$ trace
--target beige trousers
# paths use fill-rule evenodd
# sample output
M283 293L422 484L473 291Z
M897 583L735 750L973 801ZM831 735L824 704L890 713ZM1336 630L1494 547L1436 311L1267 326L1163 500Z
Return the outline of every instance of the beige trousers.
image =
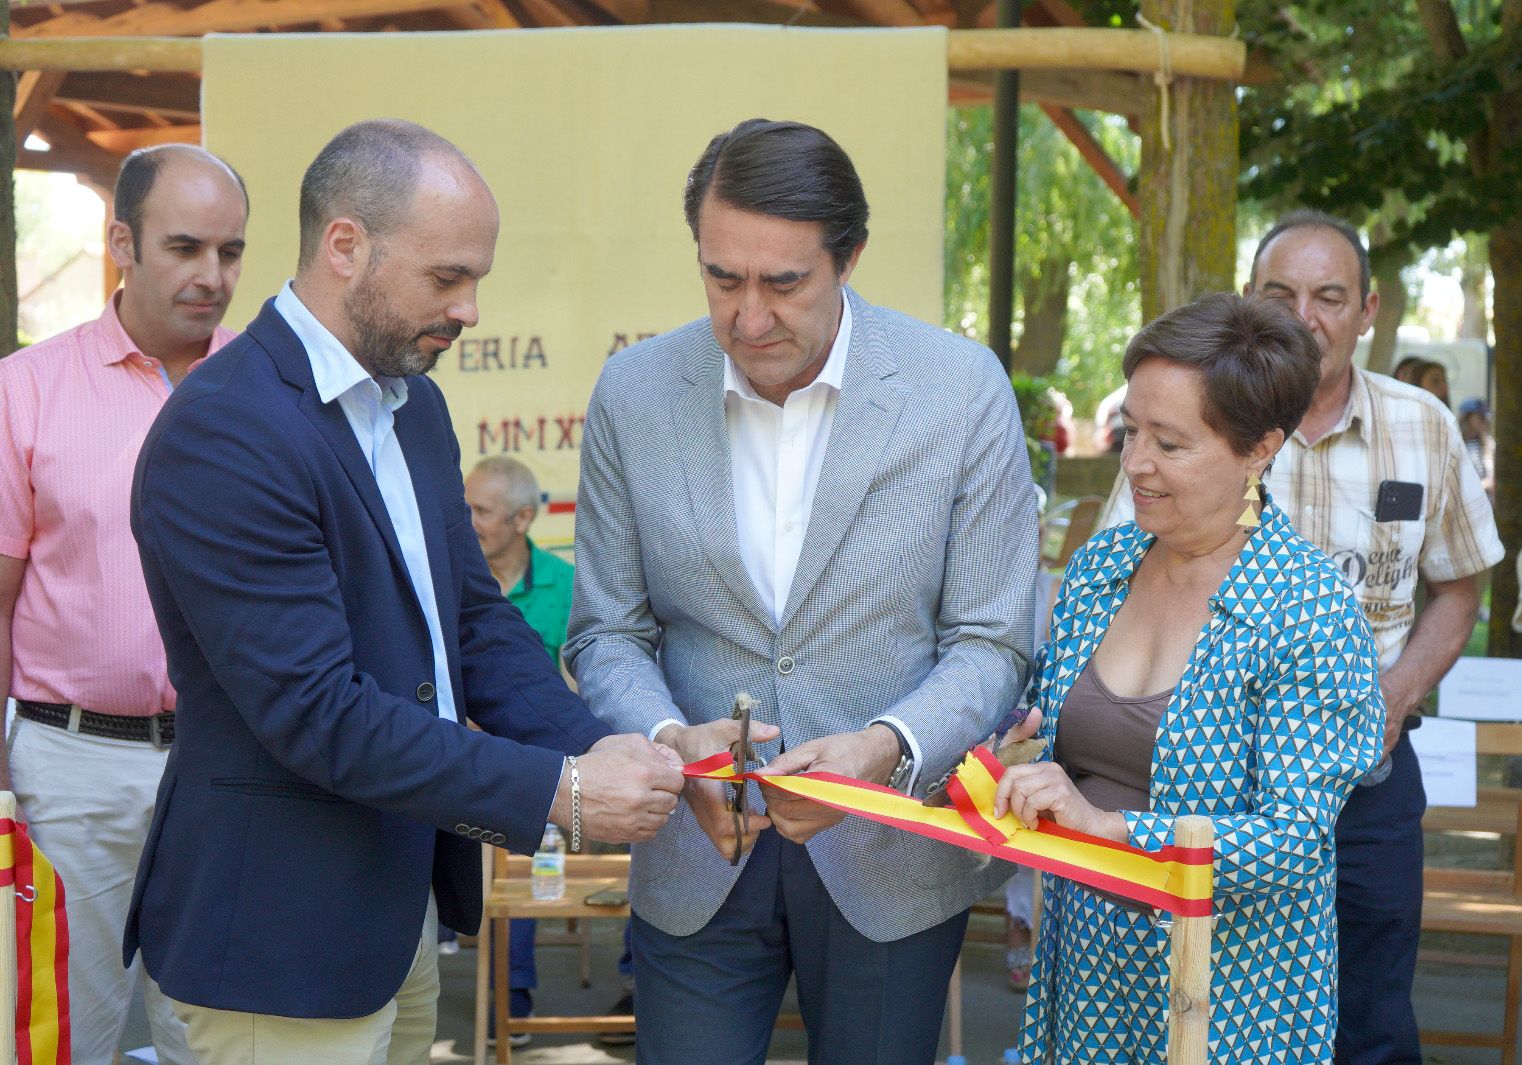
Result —
M70 945L68 970L73 1065L111 1065L122 1038L134 986L142 966L137 958L130 969L122 965L122 936L139 860L149 828L167 754L145 743L83 735L16 717L9 735L9 764L15 794L24 819L29 819L33 840L54 865L64 886ZM162 1065L195 1065L181 1025L155 983L144 974L144 991L153 1042Z
M437 914L435 902L430 894L425 922L412 968L396 996L378 1012L358 1019L294 1018L221 1010L171 1000L176 1015L187 1025L190 1045L201 1065L427 1065L435 1036L439 987L437 959Z

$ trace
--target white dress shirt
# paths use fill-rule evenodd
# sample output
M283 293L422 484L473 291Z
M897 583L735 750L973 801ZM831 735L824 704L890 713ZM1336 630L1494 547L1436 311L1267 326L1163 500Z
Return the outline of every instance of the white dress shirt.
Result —
M759 396L734 361L725 355L724 401L730 441L733 492L740 554L749 577L778 624L785 609L804 539L841 389L852 326L849 303L844 301L839 329L820 374L812 383L789 394L781 407Z
M724 400L729 436L734 504L740 557L749 577L777 625L785 611L805 536L842 386L852 331L851 305L842 292L842 314L837 334L819 376L810 384L789 394L780 407L758 395L742 371L726 353L724 360ZM908 786L912 790L922 760L919 745L908 727L895 717L885 716L874 719L894 725L909 744L916 766ZM667 724L678 723L674 719L660 722L650 733L652 740Z
M405 458L394 431L394 412L407 401L407 385L405 379L371 377L336 337L305 307L287 282L275 299L275 307L305 347L313 372L315 386L324 405L337 400L372 471L398 541L415 595L426 622L432 646L439 717L458 721L425 539L415 494Z

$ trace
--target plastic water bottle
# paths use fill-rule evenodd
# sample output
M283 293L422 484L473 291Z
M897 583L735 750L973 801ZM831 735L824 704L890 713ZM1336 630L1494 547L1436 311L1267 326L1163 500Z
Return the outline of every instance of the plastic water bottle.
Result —
M565 893L565 845L557 826L548 823L539 848L533 856L531 864L531 893L534 900L553 901L562 898Z

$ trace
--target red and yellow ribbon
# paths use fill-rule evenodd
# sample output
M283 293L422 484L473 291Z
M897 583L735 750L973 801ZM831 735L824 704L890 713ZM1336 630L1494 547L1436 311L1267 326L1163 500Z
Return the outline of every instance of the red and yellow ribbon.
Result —
M952 777L948 790L953 805L934 809L889 788L825 772L778 776L735 772L730 754L722 753L684 767L685 776L729 782L744 779L766 784L839 810L971 850L1067 878L1090 887L1180 916L1205 916L1211 912L1213 850L1170 846L1148 851L1066 829L1043 819L1031 830L1009 814L996 819L992 812L995 789L1004 768L988 749L975 747Z
M15 1017L17 1065L67 1065L71 1057L67 968L68 936L63 884L45 856L33 845L24 825L8 818L0 818L0 890L16 891L17 1004Z

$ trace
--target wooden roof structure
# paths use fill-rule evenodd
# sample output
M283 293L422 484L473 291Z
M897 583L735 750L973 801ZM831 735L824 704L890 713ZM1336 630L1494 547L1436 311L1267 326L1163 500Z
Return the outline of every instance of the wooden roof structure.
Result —
M199 37L208 33L457 31L706 22L740 22L825 27L899 27L939 25L954 29L991 28L995 23L994 0L0 0L9 3L12 41L98 37ZM18 168L73 173L108 199L120 159L138 147L164 142L200 143L200 78L194 73L127 71L96 72L27 70L19 78L15 111ZM1104 70L1026 70L1021 79L1022 98L1037 102L1134 213L1138 207L1129 180L1072 114L1077 107L1133 115L1144 98L1138 74ZM1081 27L1084 21L1067 0L1025 0L1024 27ZM949 95L952 103L987 102L991 97L991 74L954 71ZM24 147L33 132L48 149Z

